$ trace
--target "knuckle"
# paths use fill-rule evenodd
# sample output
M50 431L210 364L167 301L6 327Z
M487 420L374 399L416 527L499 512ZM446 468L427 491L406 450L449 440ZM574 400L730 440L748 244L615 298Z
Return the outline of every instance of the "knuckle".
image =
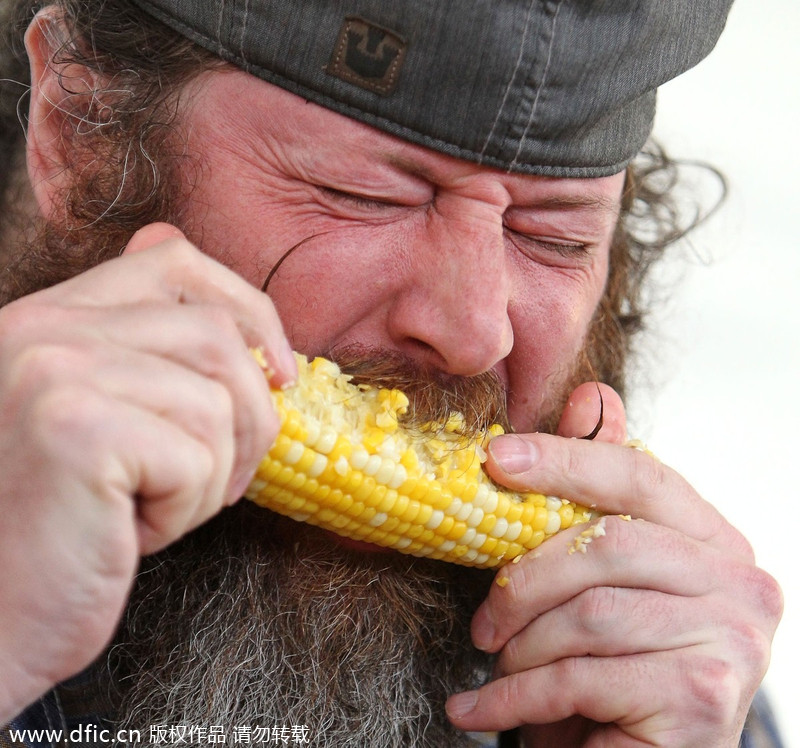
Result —
M219 468L214 451L205 445L194 443L180 455L175 454L172 463L173 477L168 493L151 495L139 494L139 501L145 510L152 525L159 528L159 535L176 538L192 525L192 518L198 516L205 520L211 508L217 500L219 489ZM168 502L162 501L168 496Z
M586 459L583 450L570 448L571 444L567 443L561 453L561 464L559 467L559 475L580 476L585 474L586 468Z
M529 606L529 602L536 588L535 576L537 571L533 563L524 563L524 561L509 569L507 575L511 582L502 589L502 594L497 596L502 602L503 614L500 620L512 624L518 620L522 620ZM492 591L500 589L497 585L493 585Z
M50 343L40 343L27 346L16 356L10 367L8 382L13 389L30 391L55 385L68 379L70 372L76 370L80 371L80 353L65 345Z
M204 328L209 331L208 339L213 349L225 352L228 348L227 343L232 340L241 339L236 322L231 311L225 307L219 304L208 303L199 308ZM218 338L214 336L225 336Z
M531 644L528 637L521 635L511 637L500 651L495 663L495 674L505 676L520 672L527 667L521 665L521 663L526 663L530 660L531 652L529 651Z
M76 435L80 435L83 442L98 438L98 431L102 430L103 417L102 408L99 397L86 388L79 385L62 384L46 391L37 396L29 411L27 419L29 427L36 435L41 444L48 445L51 450L60 451L73 442Z
M749 578L747 582L750 587L755 598L756 606L772 625L774 630L783 613L784 605L784 597L780 584L767 572L757 567L750 567L749 572Z
M592 638L606 635L615 629L619 621L619 596L614 587L594 587L583 592L574 600L575 610L575 621L582 635Z
M232 426L234 409L232 393L224 383L213 379L209 379L207 390L204 398L203 417L207 423L211 434L230 433ZM209 433L204 426L200 432Z
M732 637L735 642L736 650L741 653L747 663L755 668L762 678L766 672L770 657L771 645L771 638L758 627L750 624L740 623L734 626Z
M208 304L196 307L195 312L198 316L198 323L201 333L196 343L198 352L202 359L204 367L208 374L217 378L222 378L229 375L232 369L232 360L236 353L241 354L242 336L231 312L220 305Z
M733 668L730 663L718 658L707 657L700 659L695 659L684 668L684 678L686 685L686 694L695 709L704 720L721 724L729 724L738 708L741 695L741 688Z
M637 450L629 450L628 471L629 492L640 495L644 498L651 497L659 497L667 479L667 467L657 459Z
M160 253L169 268L178 273L188 273L193 274L202 264L201 252L186 239L175 237L163 240L154 248L156 252Z
M784 608L784 596L780 585L775 578L762 570L758 570L761 581L760 585L762 610L766 612L776 627L783 614Z
M551 699L558 699L563 698L564 694L569 693L570 685L583 682L586 676L586 671L582 665L585 661L585 658L575 657L566 657L558 661L552 665L555 681L566 686L563 693L550 695Z
M153 277L169 297L182 301L185 296L185 290L190 287L195 287L207 277L209 272L209 260L201 251L184 238L168 238L152 248L153 255L149 252L141 254L143 262L149 262L155 265Z
M178 421L174 424L199 444L202 452L212 456L219 469L227 464L235 432L232 398L226 387L218 382L212 382L203 388L203 399L191 416L191 422Z
M185 480L187 496L192 497L203 495L208 492L208 487L216 483L219 469L214 452L208 448L197 449L197 453L191 464L187 469L187 476Z
M484 709L490 708L506 715L516 714L523 702L525 692L522 686L522 679L517 676L511 675L492 682L490 689L483 689L482 698Z
M219 304L211 304L209 303L200 308L206 328L220 334L226 335L219 341L211 341L218 344L233 339L240 338L236 322L230 310Z
M717 538L733 553L739 556L749 565L754 565L756 560L755 552L752 545L742 533L727 522L727 521L721 514L717 514L709 525L707 535L708 539Z
M605 533L601 540L607 556L620 562L637 553L638 546L641 542L639 534L639 523L624 520L619 517L610 515L605 517L604 528Z

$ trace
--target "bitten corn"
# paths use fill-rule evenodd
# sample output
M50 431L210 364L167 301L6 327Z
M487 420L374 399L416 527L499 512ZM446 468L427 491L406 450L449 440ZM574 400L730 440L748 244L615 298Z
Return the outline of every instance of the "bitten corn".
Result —
M402 427L398 421L409 405L403 392L352 384L334 363L320 357L310 361L298 354L299 377L295 386L272 393L283 427L268 455L262 460L246 496L266 508L353 539L362 540L406 553L477 567L495 567L511 561L558 531L598 516L587 508L561 499L534 493L516 494L496 486L482 469L487 443L503 429L494 425L480 439L469 439L462 435L460 416L421 432Z

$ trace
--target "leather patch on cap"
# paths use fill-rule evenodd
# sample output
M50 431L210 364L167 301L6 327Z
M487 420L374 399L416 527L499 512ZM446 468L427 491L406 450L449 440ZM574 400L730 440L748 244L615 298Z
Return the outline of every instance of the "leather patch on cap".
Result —
M407 44L404 39L392 31L359 17L349 16L344 20L330 61L326 69L328 73L353 84L381 95L387 95L394 89L404 60Z

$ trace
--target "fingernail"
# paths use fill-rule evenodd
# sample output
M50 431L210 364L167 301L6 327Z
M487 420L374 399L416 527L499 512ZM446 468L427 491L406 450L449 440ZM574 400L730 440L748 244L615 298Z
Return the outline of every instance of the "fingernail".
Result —
M292 383L297 379L298 374L297 363L293 349L287 344L282 347L280 355L281 365L283 369Z
M525 439L512 435L498 436L490 441L488 449L494 461L508 474L519 474L530 470L538 458L539 454L535 446Z
M496 630L493 622L487 614L478 613L473 621L472 630L472 638L474 646L481 651L489 651L494 642Z
M459 719L471 712L475 706L478 700L478 694L475 690L456 694L450 697L446 703L446 711L449 717L455 719Z

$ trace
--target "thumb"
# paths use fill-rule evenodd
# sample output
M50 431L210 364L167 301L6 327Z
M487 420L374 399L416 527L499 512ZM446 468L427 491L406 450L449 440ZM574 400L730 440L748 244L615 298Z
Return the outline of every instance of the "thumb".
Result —
M602 413L602 424L594 439L598 441L621 444L627 440L627 425L624 405L620 397L614 389L602 383L587 382L578 386L571 394L566 404L557 429L557 435L569 437L583 437L593 432L600 422Z
M125 249L124 254L135 253L147 249L167 240L174 239L185 239L184 235L178 228L167 223L159 222L147 225L140 229L132 236Z

